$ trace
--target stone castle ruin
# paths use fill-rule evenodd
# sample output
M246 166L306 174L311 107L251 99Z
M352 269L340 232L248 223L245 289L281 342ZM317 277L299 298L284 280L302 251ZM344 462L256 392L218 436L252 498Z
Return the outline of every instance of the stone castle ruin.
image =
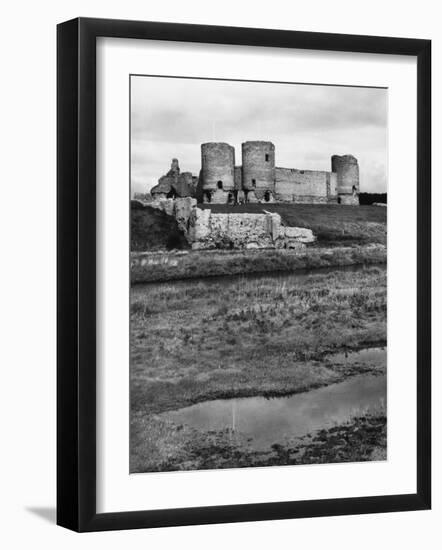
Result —
M275 166L275 147L273 143L265 141L248 141L242 144L242 165L235 165L235 148L226 143L214 142L201 144L201 170L198 178L189 172L180 172L178 160L173 159L170 171L160 178L158 183L151 191L151 197L155 200L169 198L178 198L189 197L196 198L198 202L224 204L281 202L294 203L359 205L359 168L357 159L351 155L333 155L331 159L331 171L302 170L294 168L284 168Z
M151 194L154 199L185 197L195 197L198 182L198 178L194 176L189 172L180 172L178 160L174 158L172 161L171 167L167 174L159 178L158 185L151 190Z

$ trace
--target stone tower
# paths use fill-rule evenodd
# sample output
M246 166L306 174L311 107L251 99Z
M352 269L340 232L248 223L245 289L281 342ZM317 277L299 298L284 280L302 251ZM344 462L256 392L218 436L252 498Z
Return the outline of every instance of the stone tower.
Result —
M339 204L355 205L359 205L359 168L357 159L353 156L348 154L343 156L333 155L331 159L332 167L332 172L336 173L337 177L336 188Z
M233 147L226 143L212 142L214 143L206 143L201 145L202 164L201 173L203 197L203 202L226 203L232 199L235 186L234 179L235 152Z
M247 201L252 202L258 200L269 201L273 199L275 184L275 148L272 142L258 141L248 141L242 144L242 169L243 189L247 196Z

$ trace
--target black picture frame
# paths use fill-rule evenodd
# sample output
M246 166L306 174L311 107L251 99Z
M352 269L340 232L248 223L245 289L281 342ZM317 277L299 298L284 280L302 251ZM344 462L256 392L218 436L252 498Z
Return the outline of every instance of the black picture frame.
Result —
M430 260L431 187L431 40L331 34L277 30L82 18L58 24L57 33L57 166L58 193L57 204L58 241L57 248L57 321L58 325L57 348L57 524L79 532L279 519L419 510L429 509L431 505L431 330ZM368 497L234 505L108 513L96 513L96 292L96 59L96 37L108 37L270 47L413 56L417 58L417 336L417 493Z

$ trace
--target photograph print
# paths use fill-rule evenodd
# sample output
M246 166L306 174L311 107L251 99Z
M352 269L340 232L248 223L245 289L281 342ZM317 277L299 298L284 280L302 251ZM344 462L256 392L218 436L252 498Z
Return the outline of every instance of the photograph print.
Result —
M382 461L387 460L387 240L388 92L386 88L136 75L130 75L130 473Z

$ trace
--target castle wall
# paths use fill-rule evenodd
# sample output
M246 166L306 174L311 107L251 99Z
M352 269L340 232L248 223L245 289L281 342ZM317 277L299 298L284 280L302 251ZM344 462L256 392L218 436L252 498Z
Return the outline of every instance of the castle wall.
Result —
M235 190L242 190L242 166L235 166L234 169L234 186Z
M332 197L336 197L337 193L337 174L333 172L330 172L330 192L329 196Z
M301 170L296 169L275 167L275 200L280 201L306 203L314 202L325 203L336 194L336 175L325 171Z

